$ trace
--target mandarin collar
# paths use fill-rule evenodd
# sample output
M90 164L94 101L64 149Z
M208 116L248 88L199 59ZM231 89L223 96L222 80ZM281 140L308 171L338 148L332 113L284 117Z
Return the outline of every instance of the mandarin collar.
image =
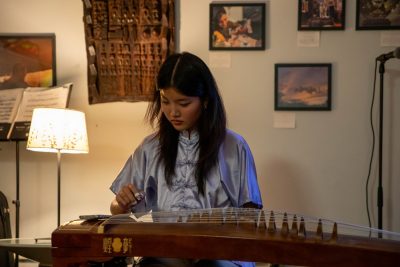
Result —
M189 131L185 130L180 132L180 139L183 141L191 143L196 142L199 140L199 134L196 130L192 130L189 135Z

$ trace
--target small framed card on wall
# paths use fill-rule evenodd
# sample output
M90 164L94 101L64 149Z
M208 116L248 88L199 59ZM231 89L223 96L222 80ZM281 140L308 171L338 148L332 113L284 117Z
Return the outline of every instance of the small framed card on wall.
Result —
M312 0L298 0L298 30L300 31L311 30L309 31L322 30L344 30L345 26L345 10L346 0L322 0L318 1Z
M290 110L294 111L321 110L331 110L331 70L332 68L330 63L307 63L303 64L275 64L275 102L274 104L275 110Z
M356 5L356 30L400 30L400 0L357 0Z
M0 34L0 89L7 89L33 87L47 87L56 85L55 34L51 33L37 34Z
M265 3L210 3L210 20L209 43L209 50L265 50Z

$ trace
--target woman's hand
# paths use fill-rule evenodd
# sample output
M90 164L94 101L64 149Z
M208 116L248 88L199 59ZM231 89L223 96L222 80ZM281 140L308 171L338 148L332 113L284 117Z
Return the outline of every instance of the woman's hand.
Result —
M117 214L126 213L130 212L131 208L134 206L144 198L144 193L143 191L139 191L133 184L128 184L124 186L120 189L120 191L116 194L115 198L112 202L110 208L110 210L113 215Z

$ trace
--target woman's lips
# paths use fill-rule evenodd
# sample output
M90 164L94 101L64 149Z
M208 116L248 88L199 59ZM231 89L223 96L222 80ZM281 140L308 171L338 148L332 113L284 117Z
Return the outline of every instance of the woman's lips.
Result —
M179 120L171 120L171 123L174 125L179 125L183 124L183 121Z

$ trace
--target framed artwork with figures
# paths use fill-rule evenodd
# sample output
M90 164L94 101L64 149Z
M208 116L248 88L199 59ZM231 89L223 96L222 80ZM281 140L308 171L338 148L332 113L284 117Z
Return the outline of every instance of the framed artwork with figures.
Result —
M209 44L209 50L265 50L265 3L230 3L210 3L210 21Z
M346 0L321 0L317 1L313 0L298 0L298 30L303 31L310 30L308 31L325 30L344 30L345 26L345 14Z
M400 30L400 0L356 0L356 30Z

